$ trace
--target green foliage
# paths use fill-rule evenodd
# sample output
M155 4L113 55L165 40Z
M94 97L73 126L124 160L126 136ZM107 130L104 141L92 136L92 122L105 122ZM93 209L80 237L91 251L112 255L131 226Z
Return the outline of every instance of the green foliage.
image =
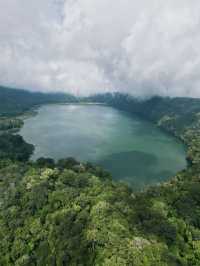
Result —
M159 187L150 188L145 192L134 195L132 190L124 185L115 183L102 170L102 175L98 177L99 169L91 165L77 163L67 168L56 163L48 168L44 157L40 162L24 164L17 162L1 161L0 168L0 235L1 239L0 246L0 265L110 265L133 265L137 266L172 265L199 265L200 261L200 237L200 226L197 221L199 206L199 197L197 193L200 182L186 172L178 178ZM187 199L193 202L192 211L183 212L179 201L182 200L182 204L187 204L184 199L187 194ZM81 171L76 167L81 165Z
M53 169L44 167L40 168L35 164L5 163L0 169L1 191L5 192L0 194L1 207L0 216L0 235L1 239L0 246L0 265L106 265L156 265L167 265L168 258L163 257L163 253L171 254L165 243L154 238L149 237L145 238L138 228L134 216L135 211L133 207L135 201L132 195L132 191L126 187L105 179L105 173L102 178L94 175L95 167L79 173L67 168L59 169L57 164Z
M49 103L58 103L73 102L77 102L77 99L73 96L69 94L55 93L50 94L44 93L34 93L19 89L12 89L5 87L0 86L0 116L9 116L18 115L23 113L33 107L37 105L39 105Z
M23 125L24 124L22 120L14 118L13 119L3 118L1 119L0 120L0 132L3 131L8 131L13 133L19 130Z
M7 133L3 133L5 134L0 135L0 160L5 159L17 160L22 161L27 161L30 157L33 152L34 148L34 146L30 144L26 143L20 135L14 135Z
M46 158L40 157L42 158L38 158L36 161L37 166L41 168L44 167L50 168L54 168L55 166L55 161L51 158Z

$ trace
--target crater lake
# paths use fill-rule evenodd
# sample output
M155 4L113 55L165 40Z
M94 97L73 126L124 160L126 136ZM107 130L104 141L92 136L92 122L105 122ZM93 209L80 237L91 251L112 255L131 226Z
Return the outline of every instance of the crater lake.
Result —
M154 125L144 120L137 117L104 105L82 104L71 104L61 105L44 105L37 110L37 114L24 120L24 125L20 132L26 141L34 145L35 149L32 160L42 157L50 157L56 160L61 158L72 157L84 162L88 161L101 166L112 174L113 179L122 181L127 183L133 187L138 188L164 181L171 177L178 171L186 168L185 149L184 145L175 138L165 133Z

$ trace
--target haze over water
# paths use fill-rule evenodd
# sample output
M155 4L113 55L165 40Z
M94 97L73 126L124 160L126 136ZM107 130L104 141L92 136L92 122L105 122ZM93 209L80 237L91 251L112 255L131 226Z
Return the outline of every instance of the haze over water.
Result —
M150 123L110 107L97 105L46 105L39 108L38 114L25 120L25 124L20 133L26 141L35 145L35 151L32 159L36 159L40 157L51 157L55 159L70 157L74 157L78 160L83 161L89 161L102 166L112 173L114 179L120 180L126 182L135 187L142 187L149 184L153 184L167 179L186 166L185 153L184 146L174 138L164 133L155 126Z

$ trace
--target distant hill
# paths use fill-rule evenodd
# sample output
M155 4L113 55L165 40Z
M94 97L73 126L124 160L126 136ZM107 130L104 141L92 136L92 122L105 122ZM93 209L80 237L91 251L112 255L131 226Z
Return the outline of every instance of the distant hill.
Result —
M17 115L22 113L37 105L48 103L59 103L70 102L74 102L77 100L76 99L73 95L69 94L59 93L51 93L31 92L20 89L16 89L0 86L0 116L5 116L3 115L10 116Z
M116 108L139 116L158 124L162 126L165 121L165 130L169 131L177 136L184 131L185 128L195 122L200 111L200 98L186 98L182 97L178 98L162 97L156 96L149 99L142 100L138 99L126 94L114 93L108 93L104 94L101 94L90 96L87 100L95 102L100 102L105 103ZM167 129L167 124L171 127Z

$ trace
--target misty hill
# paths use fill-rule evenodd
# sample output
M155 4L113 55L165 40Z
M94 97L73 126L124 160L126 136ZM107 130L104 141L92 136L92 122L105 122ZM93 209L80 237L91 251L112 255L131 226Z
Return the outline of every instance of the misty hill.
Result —
M172 129L168 128L168 131L172 131L176 128L177 134L185 128L195 122L200 111L200 99L196 98L178 98L160 97L156 96L149 99L144 100L135 98L129 95L117 93L111 94L110 92L105 94L94 95L86 99L92 101L105 103L119 109L132 113L149 120L155 123L159 123L160 127L163 121L167 127L167 122Z
M75 102L76 98L73 96L69 94L59 93L47 93L35 92L31 92L24 90L18 89L14 89L0 86L0 115L3 116L3 115L10 116L17 115L22 113L28 110L36 105L39 105L49 103L56 103L71 102Z

